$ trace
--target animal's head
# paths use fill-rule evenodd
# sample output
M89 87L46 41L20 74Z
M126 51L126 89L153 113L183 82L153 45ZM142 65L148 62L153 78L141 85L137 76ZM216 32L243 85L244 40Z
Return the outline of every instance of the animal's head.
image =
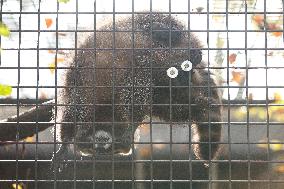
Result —
M137 18L135 24L137 30L143 30L144 35L139 38L143 39L140 43L140 47L146 47L147 51L141 52L141 56L137 51L136 65L140 66L142 61L142 66L151 68L145 78L151 78L151 89L152 115L161 118L162 120L180 122L188 121L190 117L189 113L190 99L190 85L196 85L198 81L195 80L200 78L197 72L192 79L193 70L187 68L187 66L195 68L199 69L204 66L202 60L202 47L197 37L188 31L182 23L176 19L168 15L158 14L153 14L151 15L142 15Z

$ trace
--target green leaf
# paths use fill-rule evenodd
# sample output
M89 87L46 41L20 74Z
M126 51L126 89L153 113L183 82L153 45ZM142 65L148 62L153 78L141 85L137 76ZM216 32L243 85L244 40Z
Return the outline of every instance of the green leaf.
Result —
M0 96L10 96L12 92L12 87L8 85L4 85L0 84Z
M67 3L71 0L58 0L59 3Z
M10 31L8 27L2 22L0 20L0 35L5 37L9 37L10 35Z

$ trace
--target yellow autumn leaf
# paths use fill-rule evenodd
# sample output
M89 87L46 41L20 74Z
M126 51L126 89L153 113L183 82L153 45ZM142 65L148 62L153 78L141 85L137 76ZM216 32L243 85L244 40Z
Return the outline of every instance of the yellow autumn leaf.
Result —
M249 113L251 116L256 117L261 120L266 120L267 118L267 113L266 109L259 107L251 107L253 108L249 108Z
M214 20L218 22L218 21L222 21L224 19L224 15L218 14L214 14L212 17Z
M259 146L257 147L267 149L268 145L266 144L267 142L263 140L260 140L258 144L255 146Z
M279 144L275 143L277 144L271 144L269 145L271 150L276 151L284 150L283 149L283 144Z
M64 62L64 58L57 58L57 63L59 63Z
M9 37L10 35L10 31L8 27L2 22L0 20L0 36Z
M55 62L53 62L48 65L48 66L51 73L52 74L54 74L55 70ZM57 58L57 64L60 63L64 62L64 58Z
M51 62L48 66L51 73L52 74L54 74L55 70L55 63L53 62L52 64Z
M55 53L59 54L64 55L66 54L64 51L58 50L57 51L53 50L48 50L48 53L53 54L57 54Z
M45 18L46 27L49 28L50 28L53 22L54 21L50 18Z
M269 110L270 117L271 116L275 116L276 114L278 118L283 117L282 115L278 116L279 114L283 114L284 112L284 100L279 99L279 96L275 98L278 98L277 102L276 100L275 103L271 104L271 107L270 105L268 110ZM274 104L276 105L273 105Z
M235 116L236 114L236 117L241 118L245 117L247 114L247 112L246 107L241 107L237 109L234 113Z
M217 42L216 44L217 48L222 48L224 45L224 40L222 38L218 37Z
M25 184L21 183L17 183L19 184L13 183L15 184L12 184L13 189L23 189L23 185Z
M232 78L231 81L233 81L239 84L241 84L241 83L245 78L244 74L241 72L236 71L232 71L231 74L232 74Z
M274 101L278 101L276 102L281 101L282 98L280 93L279 92L275 92L274 95Z
M12 92L12 87L8 85L4 85L0 84L0 96L10 96Z
M23 140L28 143L29 142L34 142L34 137L28 137Z
M258 25L263 25L264 23L264 15L260 14L255 14L257 15L252 16L252 20Z
M267 23L267 27L268 29L273 31L274 30L282 30L281 26L279 25L281 24L273 23ZM275 31L271 33L273 36L278 37L282 36L282 32L280 31Z
M274 167L273 166L274 171L278 172L279 173L284 173L284 165L278 165Z
M269 146L269 148L274 151L280 151L284 149L284 147L279 140L270 140L270 143L268 146L268 142L267 141L261 140L262 141L258 141L263 144L261 144L257 144L258 147L267 149L268 147ZM263 143L265 143L264 145Z

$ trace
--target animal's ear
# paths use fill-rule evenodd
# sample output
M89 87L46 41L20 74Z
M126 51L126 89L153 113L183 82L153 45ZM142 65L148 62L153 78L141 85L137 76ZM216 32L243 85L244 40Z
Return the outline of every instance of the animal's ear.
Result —
M18 116L16 115L0 121L0 145L3 144L8 141L16 141L16 137L18 133L18 140L21 140L26 138L32 136L38 132L42 131L54 124L49 122L52 118L53 113L52 112L54 105L54 100L52 100L39 105L37 106L39 107L34 107L22 113Z

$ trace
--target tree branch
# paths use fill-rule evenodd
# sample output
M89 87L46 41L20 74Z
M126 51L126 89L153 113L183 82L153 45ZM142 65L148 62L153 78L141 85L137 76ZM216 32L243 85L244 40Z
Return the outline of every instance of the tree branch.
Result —
M16 115L0 121L0 145L2 145L6 143L4 142L11 141L16 141L17 139L17 134L18 136L18 140L22 140L25 138L32 136L37 133L46 129L55 124L50 122L52 118L53 113L52 112L54 105L54 99L49 101L41 104L36 107L34 107L22 113L18 116Z

